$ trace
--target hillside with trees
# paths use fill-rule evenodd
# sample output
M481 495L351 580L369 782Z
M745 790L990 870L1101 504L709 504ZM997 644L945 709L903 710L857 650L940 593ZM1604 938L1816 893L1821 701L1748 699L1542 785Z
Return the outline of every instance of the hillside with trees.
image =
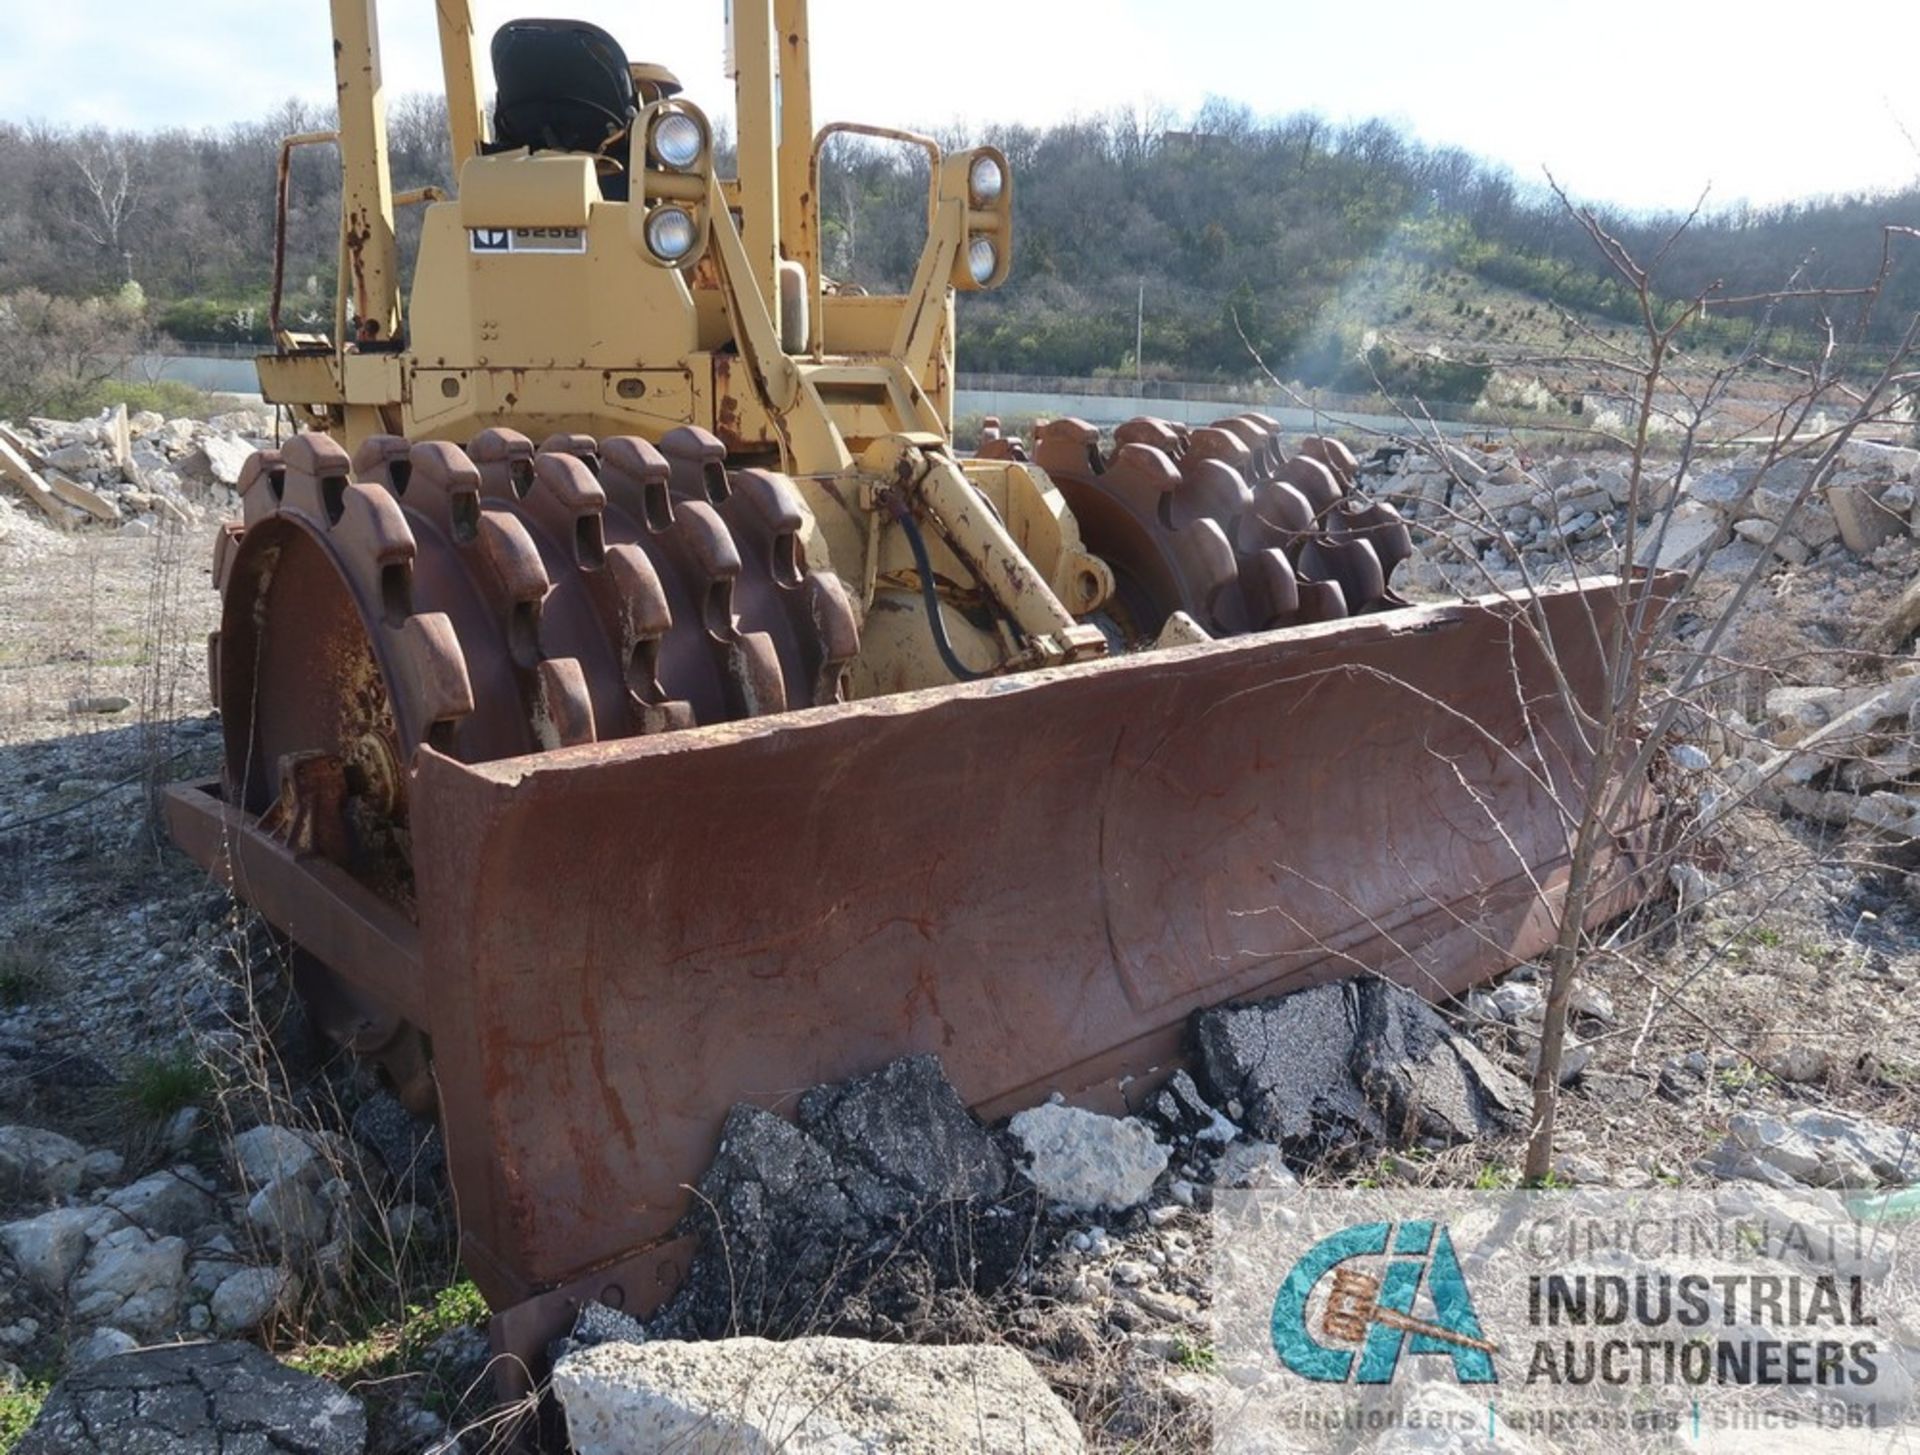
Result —
M1008 152L1017 173L1017 269L1008 288L963 301L962 369L979 372L1243 379L1252 372L1249 344L1281 375L1335 388L1372 388L1373 378L1435 398L1474 398L1502 349L1573 337L1569 317L1633 324L1634 303L1557 197L1456 149L1422 147L1383 121L1337 126L1311 114L1269 119L1219 102L1179 125L1124 112L1049 128L993 127L983 136ZM272 249L276 146L284 134L326 127L331 118L292 103L267 118L218 133L119 134L0 123L0 293L77 299L115 294L134 281L154 328L185 341L264 341ZM1705 212L1661 264L1662 293L1685 298L1720 281L1727 296L1864 279L1878 267L1884 223L1920 224L1920 185L1897 194ZM924 234L925 159L912 149L846 139L832 145L823 191L829 269L845 283L874 289L904 283ZM296 153L290 191L289 319L321 330L331 325L339 174L330 150ZM395 184L404 189L450 181L438 101L410 97L391 116ZM1638 255L1651 256L1678 218L1610 213L1603 219ZM1883 327L1920 304L1920 274L1911 268L1894 280ZM403 213L403 254L410 263L420 214Z

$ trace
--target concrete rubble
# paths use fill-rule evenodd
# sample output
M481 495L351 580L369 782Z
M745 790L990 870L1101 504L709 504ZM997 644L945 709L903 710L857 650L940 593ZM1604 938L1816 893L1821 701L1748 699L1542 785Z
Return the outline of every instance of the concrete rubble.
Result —
M1108 1117L1083 1109L1050 1103L1014 1115L1008 1130L1029 1157L1027 1172L1042 1196L1052 1203L1085 1212L1134 1207L1146 1200L1168 1163L1169 1154L1146 1126L1136 1119Z
M1070 1455L1085 1448L1072 1414L1019 1352L1007 1346L913 1347L824 1338L775 1343L752 1338L705 1343L605 1344L571 1354L556 1366L553 1383L576 1455L645 1455L666 1449L693 1455L832 1455L858 1450L963 1450L981 1455Z
M1904 657L1893 660L1891 681L1780 687L1767 693L1760 714L1732 725L1740 741L1729 743L1717 769L1726 789L1803 820L1836 827L1853 826L1885 841L1904 842L1920 838L1920 785L1909 781L1920 768L1915 758L1916 734L1920 734L1920 660Z
M1321 986L1257 1006L1219 1008L1198 1013L1194 1027L1199 1081L1241 1126L1295 1158L1312 1161L1341 1150L1380 1144L1441 1146L1517 1129L1529 1102L1520 1082L1451 1028L1432 1007L1398 986L1369 977Z
M799 1099L797 1125L758 1107L738 1105L727 1116L717 1157L699 1183L688 1227L703 1247L678 1297L648 1325L653 1337L712 1337L731 1331L782 1333L805 1327L866 1333L885 1328L923 1296L923 1285L985 1289L1003 1285L1018 1271L1035 1196L1016 1182L1007 1149L973 1118L933 1056L907 1058L853 1082L811 1090Z
M169 419L152 412L129 414L122 406L80 423L31 418L18 425L0 424L0 493L29 503L41 518L62 530L109 529L132 535L148 535L168 524L227 516L237 509L236 487L246 460L258 449L271 448L277 431L273 412L263 406L243 409L206 420Z
M1825 481L1816 479L1817 458L1767 461L1758 451L1700 459L1685 471L1651 460L1636 487L1624 455L1568 455L1535 465L1510 447L1479 449L1452 443L1409 453L1375 490L1395 501L1414 523L1418 553L1407 569L1414 590L1449 594L1523 589L1580 571L1618 570L1631 547L1634 564L1694 572L1700 614L1758 569L1763 580L1748 609L1765 613L1772 603L1811 602L1813 618L1782 651L1827 658L1813 682L1795 681L1790 660L1745 712L1722 708L1700 740L1673 743L1673 766L1700 779L1703 826L1728 803L1748 801L1817 825L1849 829L1892 847L1920 841L1920 650L1920 581L1913 574L1920 449L1854 440L1840 450ZM1890 573L1911 583L1862 629L1846 607L1847 597ZM1711 898L1712 878L1685 864L1683 894L1696 905ZM1810 1066L1785 1066L1790 1081L1815 1079Z
M1697 1168L1721 1180L1755 1182L1787 1190L1811 1187L1854 1191L1904 1187L1920 1183L1920 1142L1911 1131L1821 1108L1810 1108L1783 1118L1756 1112L1740 1112L1729 1118L1727 1138Z
M1916 490L1920 490L1920 451L1858 441L1845 447L1825 483L1810 485L1817 459L1781 459L1770 464L1759 451L1705 458L1681 473L1672 463L1649 461L1636 481L1629 456L1615 454L1566 455L1538 466L1511 447L1438 443L1404 455L1396 472L1371 488L1394 503L1412 523L1418 552L1408 571L1415 590L1477 594L1562 577L1573 562L1585 569L1613 569L1632 551L1633 564L1701 572L1708 583L1736 581L1770 557L1776 568L1869 554L1913 529Z

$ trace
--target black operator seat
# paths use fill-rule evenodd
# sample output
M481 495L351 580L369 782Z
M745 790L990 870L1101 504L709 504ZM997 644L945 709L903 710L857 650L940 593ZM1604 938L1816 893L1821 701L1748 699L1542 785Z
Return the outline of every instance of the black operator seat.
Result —
M496 33L491 48L497 91L493 152L526 149L584 153L616 163L620 160L613 146L628 134L640 107L627 56L618 42L602 28L580 21L529 19L510 22ZM600 167L602 190L610 200L626 200L629 180L617 165Z

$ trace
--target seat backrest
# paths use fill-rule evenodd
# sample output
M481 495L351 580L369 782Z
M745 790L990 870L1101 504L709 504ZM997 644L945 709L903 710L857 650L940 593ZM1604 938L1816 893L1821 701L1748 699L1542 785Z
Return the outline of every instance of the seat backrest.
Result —
M495 149L526 148L598 154L631 125L639 106L626 55L617 41L603 29L585 22L557 20L518 20L501 27L491 45L496 84Z

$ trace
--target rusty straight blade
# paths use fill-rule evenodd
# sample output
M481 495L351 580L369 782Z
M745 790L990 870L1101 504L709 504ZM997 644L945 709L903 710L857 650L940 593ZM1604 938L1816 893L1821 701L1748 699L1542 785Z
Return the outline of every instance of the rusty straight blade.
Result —
M1522 602L1456 603L889 699L470 767L423 751L413 801L422 951L437 1073L469 1264L497 1308L667 1240L736 1100L789 1108L799 1092L914 1052L936 1052L967 1101L990 1116L1045 1097L1141 1087L1178 1054L1183 1023L1195 1008L1377 970L1429 994L1455 992L1548 944L1568 850L1569 795L1592 761L1530 622L1547 626L1569 691L1589 709L1598 701L1621 588L1607 581ZM1624 877L1599 913L1629 905L1639 890Z

